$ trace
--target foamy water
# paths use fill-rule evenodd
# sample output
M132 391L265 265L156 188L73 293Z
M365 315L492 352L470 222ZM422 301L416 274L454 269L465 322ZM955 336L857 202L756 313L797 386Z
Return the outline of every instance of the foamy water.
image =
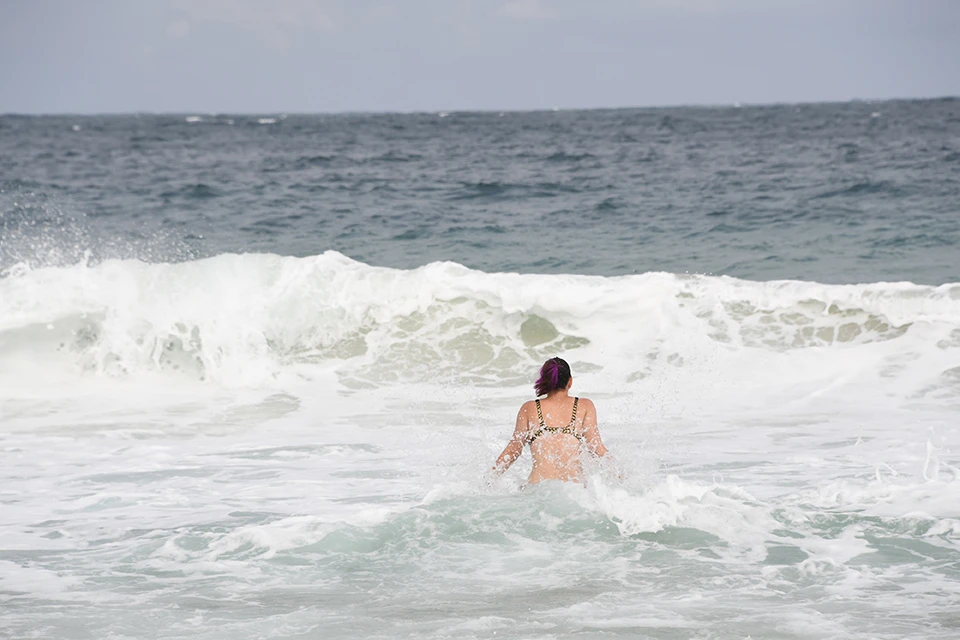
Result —
M960 585L960 285L922 286L905 283L833 286L793 281L760 283L719 277L653 274L619 277L489 274L442 262L409 271L370 267L330 251L320 256L226 255L177 265L116 261L60 268L13 267L0 278L0 506L0 629L17 638L445 637L868 638L955 638L960 631L956 594ZM524 488L529 453L497 482L488 475L540 363L554 354L571 361L577 393L594 398L613 463L591 467L587 486L551 484Z

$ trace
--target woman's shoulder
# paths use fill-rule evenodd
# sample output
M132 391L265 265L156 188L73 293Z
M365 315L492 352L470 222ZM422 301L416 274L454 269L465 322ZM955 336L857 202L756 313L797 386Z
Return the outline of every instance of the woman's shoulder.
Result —
M578 406L585 408L595 409L595 405L591 399L584 397L578 397Z

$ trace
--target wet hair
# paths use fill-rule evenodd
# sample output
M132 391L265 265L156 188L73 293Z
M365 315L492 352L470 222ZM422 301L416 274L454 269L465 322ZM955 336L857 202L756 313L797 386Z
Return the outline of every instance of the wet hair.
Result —
M543 396L554 390L566 388L572 374L569 364L564 360L558 357L554 357L546 361L540 369L540 376L534 386L537 396Z

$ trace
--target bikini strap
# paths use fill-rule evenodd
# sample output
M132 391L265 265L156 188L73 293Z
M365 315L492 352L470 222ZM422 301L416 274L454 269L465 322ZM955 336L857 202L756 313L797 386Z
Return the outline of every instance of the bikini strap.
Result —
M542 414L541 404L539 399L536 399L535 402L537 410L538 419L540 428L543 429L545 426L544 420Z
M570 429L574 429L576 420L578 403L579 398L575 397L573 405L573 409L572 416L570 424Z

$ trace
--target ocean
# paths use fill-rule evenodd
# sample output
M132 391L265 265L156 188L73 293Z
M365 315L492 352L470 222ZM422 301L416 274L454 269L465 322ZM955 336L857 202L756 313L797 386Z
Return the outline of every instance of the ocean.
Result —
M0 636L19 639L434 638L555 638L955 640L960 629L960 99L765 106L397 114L0 116ZM529 451L499 480L489 474L543 361L555 355L571 362L575 394L593 398L611 461L588 463L585 484L526 484Z

